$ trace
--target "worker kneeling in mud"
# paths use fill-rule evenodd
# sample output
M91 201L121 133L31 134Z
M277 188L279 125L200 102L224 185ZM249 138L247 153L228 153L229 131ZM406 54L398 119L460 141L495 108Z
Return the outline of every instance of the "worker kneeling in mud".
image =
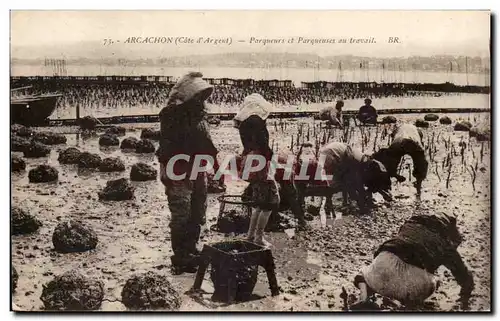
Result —
M396 237L383 243L375 253L373 262L355 277L354 284L361 290L360 301L354 305L359 307L369 302L369 297L375 293L399 301L408 307L419 305L437 289L438 283L433 274L442 264L450 270L461 288L460 297L463 304L467 304L474 286L473 277L465 265L457 249L461 242L462 238L456 226L456 218L445 214L437 214L435 215L417 215L410 218L400 229Z
M218 152L211 139L205 117L205 101L212 93L213 87L202 79L202 74L198 72L193 72L186 75L179 80L170 92L167 105L160 113L161 131L160 146L157 152L160 165L160 178L165 187L169 208L171 213L170 224L171 243L174 254L171 258L173 274L179 274L184 272L193 273L197 271L199 253L197 249L197 244L202 226L206 221L207 179L206 171L197 172L191 177L195 155L202 155L210 156L215 160L214 169L218 170L217 157ZM189 160L178 158L181 156L188 156Z
M352 200L356 201L361 212L366 212L373 204L372 194L377 192L381 194L386 201L392 201L391 188L391 183L389 175L384 166L378 161L364 154L360 151L340 142L332 142L322 147L319 151L319 156L320 166L323 157L324 164L323 165L326 175L332 175L333 183L339 184L344 192L344 204L347 203L347 196Z
M250 153L263 156L268 163L273 158L273 152L269 145L269 133L267 129L266 121L273 106L268 102L259 94L254 93L245 98L240 110L234 119L234 125L238 129L243 147L243 151L239 163L246 163L241 161ZM275 179L268 182L259 182L263 176L255 175L256 180L251 181L246 191L245 196L250 197L262 198L265 194L261 190L274 194L274 184L278 183L279 200L285 200L288 204L298 222L298 229L305 229L306 225L303 208L299 205L298 194L294 181L293 176L287 179L277 171ZM252 237L254 230L252 229L257 229L257 243L261 243L260 224L265 228L264 221L267 221L272 213L268 213L270 209L276 216L279 209L279 201L277 207L274 205L266 207L260 199L260 215L253 214L251 220L251 230L248 234ZM269 196L269 201L274 202L276 196ZM259 224L256 223L257 217L262 217ZM255 209L253 213L257 213ZM263 218L267 216L267 220Z
M388 148L382 148L373 154L372 157L382 162L388 171L391 177L395 177L400 182L405 181L405 178L397 173L399 163L400 163L403 156L408 154L412 157L414 169L413 171L413 175L416 179L414 185L417 190L417 195L421 194L422 181L426 178L428 169L428 162L426 159L422 140L423 134L417 127L411 124L403 124L398 126L393 133L393 140L391 144Z

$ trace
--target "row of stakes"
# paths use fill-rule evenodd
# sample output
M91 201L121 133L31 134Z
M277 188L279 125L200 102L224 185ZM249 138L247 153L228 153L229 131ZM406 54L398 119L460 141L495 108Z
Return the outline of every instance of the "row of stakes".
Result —
M478 165L483 162L486 146L490 146L490 129L473 127L471 123L467 121L460 121L454 124L453 130L460 132L469 132L469 138L468 142L461 141L458 145L458 151L452 142L450 137L446 140L440 136L441 132L436 133L435 131L428 135L428 141L423 144L429 161L432 164L436 163L435 157L438 151L437 142L444 142L447 155L441 164L442 170L446 170L445 177L447 189L450 185L452 169L452 158L460 153L462 171L466 170L470 174L473 190L475 190L475 183L478 171L482 169ZM290 134L290 150L293 154L298 150L300 153L301 147L310 145L315 148L315 156L318 156L319 148L332 140L337 141L344 142L348 144L352 142L355 136L355 126L340 128L325 127L322 123L299 123L296 134ZM383 126L375 126L374 130L369 127L359 126L360 140L362 152L367 151L373 145L368 146L371 141L374 133L373 148L373 152L384 145L387 147L392 143L392 134L393 126L397 121L395 117L391 116L386 116L382 122ZM419 128L429 128L429 122L439 120L441 125L449 125L453 123L450 118L446 116L440 117L434 114L425 115L425 120L417 120L414 125ZM287 132L287 122L280 120L273 123L275 131L283 133ZM481 145L478 158L471 144L471 138L475 138ZM469 151L471 151L474 162L471 164L467 164L466 152L467 147ZM271 144L274 151L279 152L279 144L273 140ZM438 171L438 165L434 164L434 172L441 183L441 176ZM309 143L311 138L314 138L314 145ZM402 166L401 165L397 171L402 172ZM408 166L410 174L412 169Z

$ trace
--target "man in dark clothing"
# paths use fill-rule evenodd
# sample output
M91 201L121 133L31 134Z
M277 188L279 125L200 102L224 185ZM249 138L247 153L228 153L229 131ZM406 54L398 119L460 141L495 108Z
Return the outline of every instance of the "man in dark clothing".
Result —
M172 269L175 274L186 272L192 273L196 272L199 253L196 247L201 231L201 225L205 224L207 189L207 177L206 172L199 173L191 179L194 158L197 154L210 156L215 160L214 169L217 170L216 156L218 152L211 139L205 117L205 100L212 94L213 87L204 81L201 73L192 72L181 78L171 91L167 105L160 113L161 131L160 146L157 152L160 164L160 174L161 180L165 187L171 214L170 228L172 249L175 254L171 257ZM168 173L169 168L168 164L174 156L185 155L190 156L188 161L180 159L175 162ZM173 175L185 175L185 178L178 180L173 179Z
M358 115L358 119L361 123L366 124L376 124L378 115L376 109L370 104L372 103L371 99L368 98L364 100L365 104L359 109Z
M467 302L474 287L474 283L472 275L465 265L457 249L461 242L462 238L457 228L455 218L445 214L437 214L435 215L417 215L412 217L404 223L395 237L383 243L376 251L372 264L356 277L354 283L361 291L360 304L368 301L371 294L378 293L389 298L397 300L408 306L420 304L436 290L438 284L434 276L435 271L442 265L449 269L461 287L460 296L463 303Z

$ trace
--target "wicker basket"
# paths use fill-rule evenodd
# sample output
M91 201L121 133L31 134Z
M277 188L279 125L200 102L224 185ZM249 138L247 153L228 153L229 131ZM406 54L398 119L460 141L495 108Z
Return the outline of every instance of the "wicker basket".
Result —
M239 234L246 233L248 230L251 213L251 207L252 203L243 200L243 195L222 195L217 198L220 203L220 208L217 223L211 228L223 233L234 233Z

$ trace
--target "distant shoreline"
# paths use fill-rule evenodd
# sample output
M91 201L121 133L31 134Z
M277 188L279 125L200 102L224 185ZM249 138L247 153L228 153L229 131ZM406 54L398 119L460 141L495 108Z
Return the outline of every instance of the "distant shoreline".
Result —
M298 66L291 66L287 67L279 66L273 66L269 67L262 66L240 65L219 65L213 64L201 65L175 64L173 65L157 63L150 63L142 61L130 61L128 65L117 63L94 61L88 61L84 62L70 62L66 63L66 66L75 66L80 67L97 66L121 68L135 68L139 67L158 68L183 68L196 70L206 68L230 68L261 69L265 70L270 69L312 70L338 70L338 68L314 68ZM400 69L389 66L385 69L374 67L369 67L369 71L384 70L387 72L424 72L439 73L448 72L448 70L442 69ZM43 60L27 61L11 62L11 67L24 66L40 66L41 62L43 65ZM481 71L469 71L468 74L477 75L490 75L490 70L483 70ZM352 67L343 67L344 71L359 71L364 69ZM466 74L465 70L457 70L451 72L459 74Z
M237 52L206 54L193 54L181 56L147 56L142 52L137 53L128 51L112 52L102 52L97 55L89 56L79 56L77 52L71 55L59 54L49 54L43 55L39 52L37 57L29 56L16 56L16 52L13 48L11 60L11 65L28 65L32 66L62 63L66 65L84 66L95 65L99 66L131 68L139 67L178 68L244 68L267 69L320 69L367 70L384 69L389 72L396 71L410 72L414 71L437 72L470 73L491 73L490 57L453 56L447 55L396 57L369 57L352 55L320 56L316 54L278 52Z
M369 69L353 70L298 68L271 68L267 69L257 68L215 67L183 67L151 66L134 66L80 65L65 65L54 68L47 67L43 65L11 65L10 72L13 77L47 76L51 77L55 75L92 77L101 76L126 76L130 77L153 76L169 76L175 79L191 71L200 71L205 78L253 79L258 80L291 80L296 86L300 86L302 82L314 82L318 81L339 82L415 83L429 83L440 84L447 82L462 86L466 85L477 86L490 86L490 74L480 73L466 73L435 71L416 71Z

